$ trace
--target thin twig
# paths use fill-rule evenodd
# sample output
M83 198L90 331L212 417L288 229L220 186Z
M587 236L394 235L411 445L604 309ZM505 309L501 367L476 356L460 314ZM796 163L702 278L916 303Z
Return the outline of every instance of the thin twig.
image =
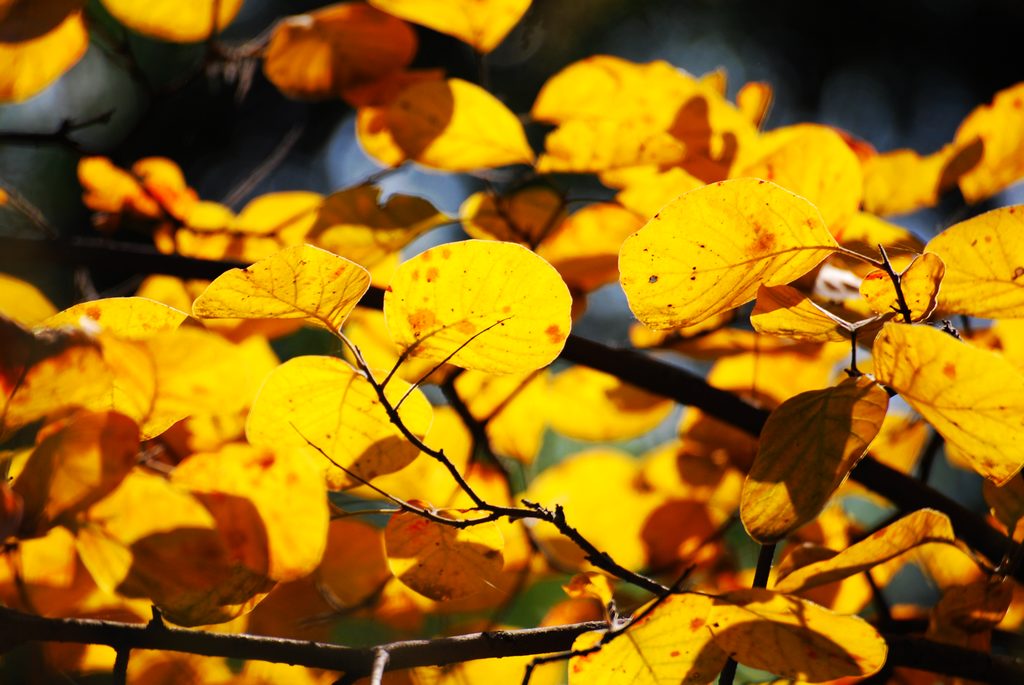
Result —
M776 544L767 544L760 547L754 578L752 582L752 588L766 588L774 558L776 548ZM719 685L733 685L738 663L730 656L724 667L719 678Z

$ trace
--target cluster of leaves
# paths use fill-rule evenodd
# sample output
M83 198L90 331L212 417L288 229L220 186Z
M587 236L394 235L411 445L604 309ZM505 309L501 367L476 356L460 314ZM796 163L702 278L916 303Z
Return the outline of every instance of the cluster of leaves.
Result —
M565 600L549 608L546 626L604 620L606 628L582 633L565 653L570 683L707 683L740 663L800 682L822 682L877 674L887 662L884 628L919 618L929 641L986 652L994 629L1020 626L1019 558L1011 542L1024 511L1024 364L1016 320L1024 316L1024 207L1004 207L950 226L926 244L883 217L933 205L948 191L976 203L1024 177L1024 83L971 112L947 147L925 157L907 149L882 154L845 132L812 123L760 131L773 94L767 84L747 83L730 103L723 73L693 77L664 62L638 64L606 55L587 58L552 76L536 98L529 119L553 126L536 156L520 119L480 85L412 69L417 23L457 37L482 54L494 49L528 8L527 0L373 0L335 5L280 21L259 53L267 79L289 98L342 98L357 109L356 132L365 151L389 168L414 163L454 174L516 164L513 181L470 195L454 220L417 196L390 196L370 181L331 193L281 192L256 197L239 212L199 197L173 160L148 157L123 170L105 157L83 157L78 168L86 205L103 233L143 232L163 255L251 263L207 282L150 274L132 297L88 300L59 312L33 285L7 276L0 283L0 437L2 456L0 594L8 607L40 615L145 622L152 606L177 625L304 639L329 639L332 620L353 613L413 633L432 615L466 618L454 630L493 625L530 587L572 573ZM771 412L757 437L727 414L687 409L675 439L637 458L604 444L644 435L669 418L674 402L582 364L552 372L590 291L617 281L635 314L634 345L712 361L706 382ZM891 504L847 477L868 452L904 479L943 443L950 460L987 478L985 494L1007 543L1005 558L990 558L956 533L945 513L896 501L897 515L866 532L840 505L853 497ZM89 39L81 2L14 0L0 4L0 95L16 101L35 94L80 58ZM235 17L242 0L102 2L128 28L166 41L210 40ZM327 673L250 662L236 675L219 659L137 649L125 667L133 682L153 682L170 671L205 682L322 682ZM561 670L529 655L394 672L395 682L559 681ZM932 607L888 607L880 590L909 562L919 565L942 592ZM307 325L335 335L340 356L297 356L280 363L269 342ZM616 195L571 213L557 174L593 174ZM95 644L49 651L54 665L80 671L114 668L115 650ZM535 474L531 470L547 430L595 445ZM475 239L440 244L401 262L401 250L418 236L455 220ZM737 520L762 549L756 572L744 570L725 537ZM997 321L956 332L945 319L956 315ZM899 682L931 682L922 672L898 668ZM446 402L428 400L426 385L438 386ZM769 575L777 542L786 554ZM380 683L387 653L372 674Z

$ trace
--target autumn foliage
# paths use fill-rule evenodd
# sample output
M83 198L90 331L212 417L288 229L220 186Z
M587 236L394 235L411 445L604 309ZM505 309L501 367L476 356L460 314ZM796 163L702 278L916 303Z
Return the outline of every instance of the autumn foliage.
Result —
M149 260L132 294L83 300L60 311L33 283L0 273L0 600L0 649L17 651L36 641L53 672L113 672L117 682L290 683L556 683L610 685L733 682L738 664L752 681L944 683L1024 677L1024 664L1001 652L989 660L994 641L1020 645L1024 440L1024 206L999 207L955 222L926 242L889 219L958 196L967 209L1024 178L1024 83L1004 90L969 114L949 143L937 152L877 151L853 134L810 122L764 131L773 88L749 82L729 101L723 73L693 77L669 64L595 55L551 75L527 115L514 113L481 82L413 68L419 25L455 37L484 57L529 10L530 0L371 0L332 5L281 20L243 54L286 99L342 100L354 109L357 140L384 171L327 195L299 190L253 196L239 211L199 195L173 159L143 158L125 164L83 153L77 168L82 200L109 254L129 245ZM0 1L0 101L17 102L36 96L83 57L96 9L76 0ZM102 0L103 9L127 30L165 41L215 43L243 0ZM452 217L411 193L382 196L382 176L407 164L486 179ZM609 348L570 334L595 289L620 286L633 314L632 349ZM971 512L928 486L928 469L941 448L952 464L983 476L987 513ZM893 604L889 583L911 566L935 588L931 603ZM608 192L580 203L563 186L567 174L590 175ZM468 237L410 252L410 243L456 223ZM37 213L14 187L4 188L0 218ZM309 328L330 337L329 354L294 352ZM371 626L366 652L334 650L327 643L354 639L352 626ZM673 438L637 454L634 442L674 421ZM88 270L90 254L71 250L60 257ZM53 234L35 246L67 244Z

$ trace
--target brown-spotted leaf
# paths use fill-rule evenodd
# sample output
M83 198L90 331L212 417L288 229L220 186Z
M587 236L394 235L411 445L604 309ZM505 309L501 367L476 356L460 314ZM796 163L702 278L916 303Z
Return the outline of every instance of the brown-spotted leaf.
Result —
M1024 205L1017 205L993 210L959 223L945 230L930 241L924 249L939 256L945 264L945 273L938 296L939 311L945 313L956 313L989 318L1024 318Z
M774 542L818 515L830 497L865 453L881 426L888 406L888 395L879 385L866 376L844 380L836 387L802 393L784 402L771 413L762 431L757 455L744 484L741 502L741 519L751 537L763 543Z
M269 318L298 319L337 331L370 285L370 277L366 270L354 262L311 245L301 245L285 249L244 269L233 269L216 278L193 303L193 314L200 318Z
M899 276L900 288L913 322L925 319L934 311L945 271L945 264L937 254L925 253L916 258ZM880 314L899 312L901 308L895 288L889 275L884 270L876 269L868 274L861 283L860 292L874 311Z
M1007 483L1024 465L1024 377L1004 356L961 342L934 327L889 323L884 326L873 345L874 372L879 382L891 387L945 438L947 445L958 451L976 471L997 485Z
M385 530L385 544L388 562L393 574L404 584L424 596L439 601L459 599L485 592L496 583L504 565L503 554L504 540L495 522L484 523L460 529L428 520L413 513L393 514ZM479 513L463 514L457 511L440 511L440 515L456 520L479 518Z
M460 207L460 217L465 230L471 237L521 243L531 247L536 246L558 225L564 216L565 202L561 195L553 189L542 186L531 186L516 191L508 195L500 196L490 192L478 192L469 196Z
M774 588L777 592L793 594L855 575L894 558L919 545L931 542L955 540L952 526L947 515L931 509L920 509L873 533L868 537L829 558L802 566L785 575L780 575Z
M669 204L647 224L623 243L619 255L620 280L631 309L640 321L655 329L688 326L754 299L759 287L786 284L813 269L837 247L815 207L804 199L767 181L745 178L717 183L686 193Z
M101 330L112 334L123 340L144 340L159 334L176 330L187 317L186 313L154 300L140 297L121 297L100 299L78 304L53 315L41 323L39 327L54 328L69 326L90 331Z
M781 676L811 682L820 682L848 676L866 676L878 672L886 661L887 649L885 641L873 627L861 618L837 614L806 600L761 589L748 589L728 593L715 600L708 619L715 643L742 664L774 673Z
M571 297L565 283L550 264L518 244L493 241L469 240L431 248L402 264L397 271L385 296L384 311L388 328L395 343L415 357L493 373L510 373L537 369L552 362L563 347L571 326Z

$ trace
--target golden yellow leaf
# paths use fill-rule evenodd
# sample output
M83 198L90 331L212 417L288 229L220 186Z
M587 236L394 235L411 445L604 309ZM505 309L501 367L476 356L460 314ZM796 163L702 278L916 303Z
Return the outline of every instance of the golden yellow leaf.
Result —
M573 213L550 232L537 249L537 253L555 267L573 292L589 292L609 283L615 282L618 277L617 261L619 248L623 240L641 227L642 221L637 214L613 203L594 203Z
M973 203L991 196L1024 177L1024 92L1024 83L1019 83L996 93L991 104L982 105L973 110L962 122L955 135L954 144L969 145L977 139L982 140L983 148L980 162L959 179L961 191L967 201Z
M532 164L534 156L518 118L503 104L487 91L469 82L452 78L445 81L422 81L403 90L387 109L386 125L397 146L411 159L426 166L447 171L458 172L516 164Z
M924 207L934 206L942 194L956 185L960 177L977 163L982 153L982 147L976 139L972 145L967 142L950 143L931 155L922 156L910 149L899 149L869 157L863 164L864 180L864 194L863 203L865 211L883 216L908 213Z
M493 373L511 373L536 369L549 364L560 352L570 331L571 295L558 273L543 259L518 244L492 241L469 240L431 248L402 264L385 294L384 309L387 325L395 343L415 357Z
M392 369L399 361L402 351L392 340L387 328L383 311L357 307L345 322L344 334L359 349L370 368L377 369ZM436 364L428 360L416 359L404 359L395 375L413 384L419 383L436 384L442 382L455 367L446 364L441 366L436 372L430 373ZM343 351L343 357L355 365L356 361L351 351L346 347Z
M805 198L818 208L827 227L835 234L857 213L861 201L863 181L860 162L845 141L833 129L815 124L801 124L776 130L763 136L757 148L762 154L741 167L737 175L757 177L771 181Z
M455 382L456 390L476 419L486 422L485 430L491 447L496 453L513 458L528 464L534 460L539 452L548 422L547 398L548 394L548 372L530 372L495 376L475 371L468 371L459 375Z
M527 186L502 197L490 192L478 192L471 195L461 205L459 215L466 233L475 238L499 240L520 243L532 248L545 239L559 224L564 216L565 203L561 194L546 186Z
M419 667L406 672L393 671L386 674L382 685L465 685L473 683L512 683L521 682L527 667L533 660L534 656L513 656L507 657L475 660L438 667ZM562 685L564 681L564 664L556 662L538 665L531 673L530 685ZM409 673L410 681L400 680L402 673ZM389 681L387 677L394 673L395 681Z
M623 243L619 255L620 280L634 314L646 325L658 329L690 325L754 299L760 285L783 285L809 272L837 247L815 207L804 199L769 182L751 178L721 182L686 193L666 206L660 213Z
M37 437L37 443L12 487L24 502L22 530L28 536L37 535L86 509L115 489L137 461L139 446L138 428L132 420L120 414L79 411L67 418L45 426Z
M240 9L245 0L197 0L184 7L175 0L155 0L141 4L132 0L102 0L105 7L118 21L133 30L156 39L182 43L203 41L213 37L229 25Z
M8 0L0 17L0 102L18 102L26 100L43 90L79 61L86 51L89 40L82 14L82 0L59 0L47 2L36 0Z
M818 515L830 497L865 453L881 426L888 406L888 395L879 385L865 376L845 379L836 387L802 393L781 404L769 417L761 434L758 452L743 488L740 513L744 525L751 537L763 543L774 542Z
M647 219L657 213L660 209L680 195L703 186L706 183L679 167L674 167L661 171L649 166L650 173L633 177L615 197L624 207Z
M919 255L899 276L900 288L913 322L926 319L935 309L938 295L945 271L945 265L942 259L932 253ZM874 311L880 314L899 312L900 306L896 290L889 275L884 270L876 269L868 274L861 283L860 290L862 295Z
M376 265L423 233L450 220L447 216L437 210L429 201L416 196L392 194L383 205L380 200L381 189L375 186L361 185L333 193L327 197L316 218L316 222L309 236L310 241L330 251L367 267Z
M80 303L51 316L39 325L45 328L58 328L64 326L80 328L88 332L103 331L129 341L145 340L157 335L176 330L187 317L186 313L154 300L138 297L121 297L96 300Z
M771 108L774 98L774 92L770 84L763 82L748 82L743 85L737 93L736 98L737 107L757 128L761 127Z
M321 249L306 244L285 249L245 269L233 269L219 276L193 304L193 314L200 318L299 318L309 323L337 331L369 286L369 273L358 264Z
M728 593L715 600L707 620L714 635L714 642L740 663L786 677L812 682L819 682L846 676L866 676L878 672L886 661L887 649L885 641L872 626L859 617L838 615L806 600L761 589L747 589Z
M87 569L101 588L131 597L147 597L162 610L168 619L181 625L198 625L223 622L249 610L273 584L264 577L254 573L232 559L226 540L216 526L216 520L196 497L159 476L136 469L128 475L114 492L89 509L77 535L78 551Z
M962 454L976 471L998 485L1006 484L1024 465L1024 425L1020 420L1024 407L1024 375L1002 356L961 342L935 328L890 323L884 326L873 345L874 372L879 382L891 387L944 437L948 445Z
M595 173L641 165L666 165L680 162L686 157L687 147L668 131L654 130L644 121L610 119L597 121L581 120L572 120L562 124L545 138L545 152L537 162L537 170L541 173Z
M391 516L384 534L388 563L395 577L411 589L431 599L442 601L465 598L486 591L493 586L503 567L503 536L493 521L460 529L428 520L412 513L399 513ZM469 520L480 517L479 513L463 514L455 510L439 510L439 515L456 520Z
M549 420L552 428L561 434L581 440L604 442L626 439L644 434L662 422L672 412L673 402L625 383L611 375L582 366L577 365L554 376L550 385L547 401Z
M306 576L317 568L323 556L327 540L328 518L327 496L321 470L306 452L286 448L273 451L234 442L217 451L190 455L175 468L170 480L198 497L214 516L229 545L232 556L252 570L281 583Z
M386 580L391 577L384 549L383 532L378 528L357 520L343 518L330 521L323 558L314 576L331 594L341 606L355 606L380 589Z
M370 0L370 4L386 12L459 39L475 48L479 53L490 53L518 22L531 4L531 0Z
M925 244L907 229L865 212L857 212L835 235L843 246L865 254L871 254L877 251L877 246L881 244L887 248L900 248L899 252L921 253ZM890 259L895 261L903 255L890 253Z
M30 327L35 325L55 314L57 310L45 295L33 285L27 282L9 275L0 273L0 314L14 321L23 326Z
M827 559L802 566L785 575L779 575L774 590L783 593L797 593L857 574L896 557L921 544L943 540L952 542L954 538L952 526L947 516L932 509L921 509L906 516L874 533L870 536Z
M372 82L408 66L416 52L417 42L415 33L407 23L362 3L338 3L309 13L286 17L276 25L265 54L263 68L265 75L277 88L290 97L309 99L340 98L344 90Z
M928 424L916 416L911 417L905 414L889 412L878 435L872 445L871 452L874 459L905 473L910 473L913 469L928 437Z
M355 125L357 139L366 154L375 159L384 166L394 167L408 159L406 153L398 146L389 128L387 109L404 89L416 83L427 81L441 81L444 77L443 71L438 69L396 72L366 87L347 91L346 98L358 107Z
M567 595L572 598L590 597L599 600L602 606L606 606L613 600L613 588L611 579L602 573L594 572L585 572L573 576L567 584L562 586Z
M106 157L83 157L78 164L78 178L84 189L83 200L86 206L99 213L92 218L99 229L109 232L117 229L121 222L122 214L151 221L171 217L184 222L199 201L194 189L188 187L180 168L170 159L155 157L139 159L128 172L116 166Z
M373 388L363 375L344 361L332 357L302 356L287 361L268 376L253 404L246 426L246 436L252 444L277 450L292 449L300 451L321 465L331 489L351 487L360 483L326 460L316 447L338 464L366 480L400 469L416 457L419 451L392 425ZM420 391L414 389L399 409L403 422L413 434L422 437L429 429L432 414L430 404ZM392 405L397 404L410 387L396 378L388 383L386 394Z
M635 685L694 685L712 682L724 666L729 655L714 643L712 631L709 626L713 600L709 596L694 594L676 594L668 597L648 614L628 627L626 634L616 637L595 652L572 658L569 663L569 685L616 685L620 683ZM605 632L595 631L578 636L573 645L573 650L582 651L598 645Z
M626 568L639 569L647 563L647 556L641 535L644 524L650 512L662 502L662 496L642 491L634 486L640 473L639 463L625 452L607 448L596 448L570 456L559 464L548 468L535 478L521 498L535 502L550 509L562 505L568 523L578 529L584 536ZM548 524L538 524L533 530L534 537L560 562L576 569L585 562L584 553L573 543ZM616 501L617 507L608 507L608 501Z
M1024 205L1017 205L993 210L954 225L933 238L926 247L927 252L936 254L945 262L946 268L939 296L939 311L945 313L958 313L990 318L1024 318Z
M798 290L786 285L762 286L758 289L756 305L749 317L754 330L760 333L785 337L811 342L841 342L850 339L851 333L855 326L819 306Z

